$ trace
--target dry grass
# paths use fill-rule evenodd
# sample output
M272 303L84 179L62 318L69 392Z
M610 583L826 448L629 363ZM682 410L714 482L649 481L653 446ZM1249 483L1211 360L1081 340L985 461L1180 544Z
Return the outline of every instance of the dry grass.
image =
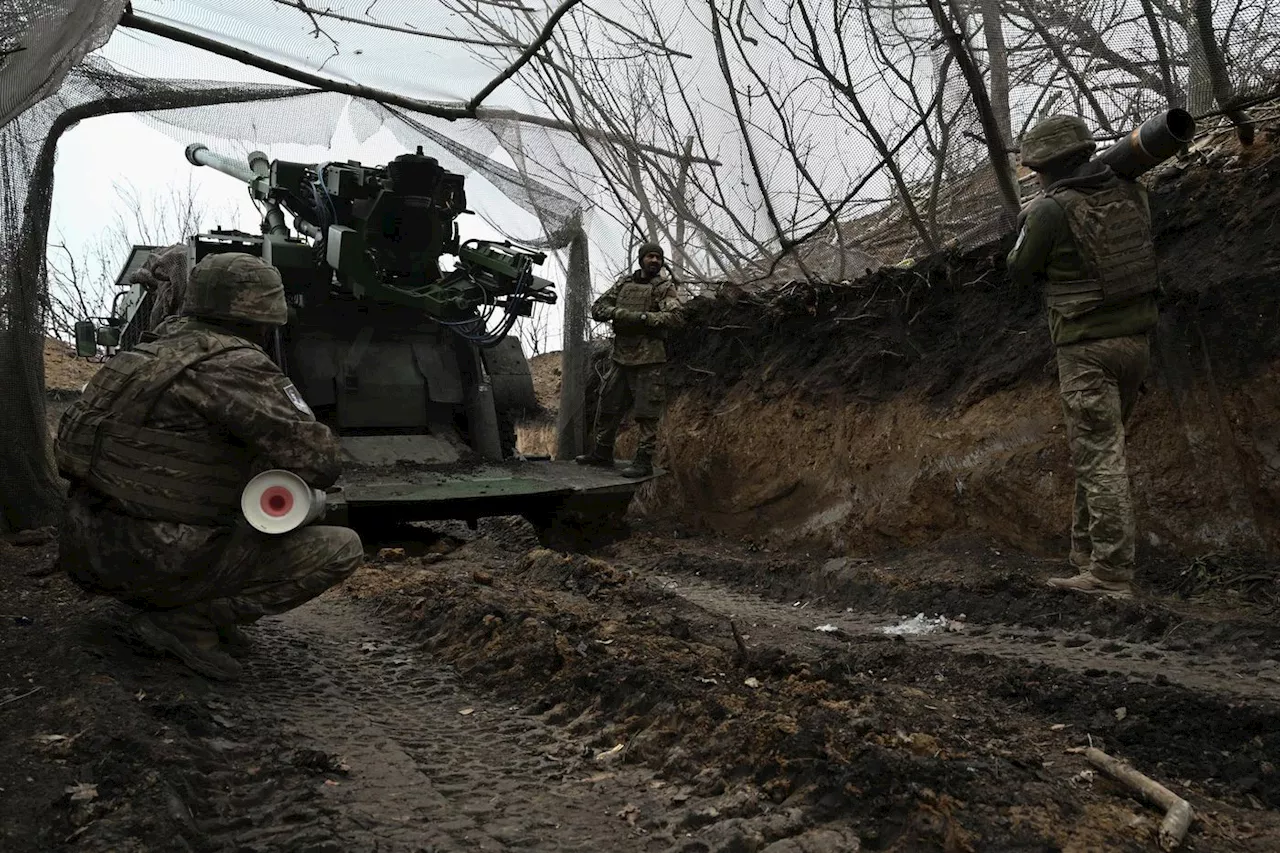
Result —
M542 421L537 421L516 425L517 451L526 456L537 456L541 455L554 456L557 443L555 424Z
M557 445L556 425L553 421L539 420L516 425L517 451L527 456L550 456L554 458ZM619 459L630 459L635 450L635 432L628 421L620 430L615 449ZM591 449L589 440L587 449ZM588 423L588 430L592 426Z
M529 361L537 402L549 412L555 412L559 405L561 378L561 353L556 351L532 357Z
M51 338L46 338L44 345L44 357L46 388L64 391L79 391L97 371L100 364L76 357L74 348L64 342Z

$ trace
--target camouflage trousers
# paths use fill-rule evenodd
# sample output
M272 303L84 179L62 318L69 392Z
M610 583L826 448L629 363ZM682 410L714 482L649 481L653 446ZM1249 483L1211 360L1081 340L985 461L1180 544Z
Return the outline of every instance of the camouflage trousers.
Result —
M1087 341L1056 348L1061 397L1068 441L1076 477L1071 542L1070 562L1104 580L1119 581L1132 580L1136 532L1126 455L1126 429L1149 365L1149 341L1145 335Z
M603 381L596 416L596 446L601 449L613 447L624 416L631 409L638 433L637 454L651 457L656 447L658 426L665 403L665 363L630 366L611 362L610 368Z
M249 624L266 615L283 613L302 604L348 577L362 561L363 547L356 531L336 526L311 526L280 536L267 536L248 527L214 528L133 518L109 511L93 493L85 489L71 496L60 532L60 562L73 581L90 592L110 596L142 610L182 611L215 625Z

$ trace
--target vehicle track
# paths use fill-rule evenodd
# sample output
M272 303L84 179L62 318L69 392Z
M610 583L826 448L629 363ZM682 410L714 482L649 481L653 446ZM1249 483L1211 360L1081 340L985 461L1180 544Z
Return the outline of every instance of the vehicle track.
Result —
M552 851L644 851L669 846L618 816L650 805L652 773L636 768L611 768L608 774L576 745L513 708L469 692L456 676L396 638L394 630L369 617L367 608L327 596L253 629L257 650L246 662L245 688L224 695L226 706L244 721L227 723L259 734L310 745L318 768L329 766L314 790L274 791L270 780L237 791L233 808L201 829L212 849L250 850L473 851L528 849Z
M1193 691L1280 703L1280 666L1274 661L1238 660L1229 654L1183 653L1147 644L1097 637L1081 631L1055 631L1000 624L965 624L959 630L902 635L906 642L958 654L979 654L1001 659L1020 660L1081 674L1113 673L1160 686L1173 685ZM902 622L902 615L834 609L799 601L789 605L694 577L640 573L651 581L706 611L751 625L802 632L810 646L838 647L857 637L886 637L882 629ZM834 626L837 631L825 632L814 630L820 626Z

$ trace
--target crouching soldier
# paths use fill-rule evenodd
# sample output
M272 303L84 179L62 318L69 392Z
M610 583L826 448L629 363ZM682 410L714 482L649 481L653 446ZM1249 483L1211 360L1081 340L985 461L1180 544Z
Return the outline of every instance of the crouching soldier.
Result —
M257 533L240 516L240 494L252 475L270 468L289 469L320 490L332 485L340 474L341 452L336 436L316 419L297 390L261 348L269 331L286 323L287 309L280 273L260 259L247 254L227 253L209 256L193 269L179 316L167 319L157 340L114 355L90 381L83 396L61 419L55 447L59 469L71 484L61 531L61 564L74 582L92 593L111 596L138 609L130 625L147 645L173 654L193 670L214 679L235 679L241 668L228 651L248 642L239 626L292 609L346 578L362 560L362 543L353 529L312 525L278 537Z
M651 475L659 423L665 402L666 330L678 327L683 321L678 288L664 262L663 250L655 244L645 244L638 251L639 269L624 275L594 303L590 316L598 322L611 322L614 334L611 362L600 392L595 424L595 446L589 454L577 457L577 463L609 467L614 464L614 446L619 426L628 409L632 411L638 434L637 450L633 462L621 472L626 477L639 478Z

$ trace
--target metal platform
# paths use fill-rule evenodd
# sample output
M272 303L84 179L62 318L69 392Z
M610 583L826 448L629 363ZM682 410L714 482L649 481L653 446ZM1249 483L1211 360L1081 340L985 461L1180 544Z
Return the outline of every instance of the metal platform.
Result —
M568 504L580 507L629 500L640 485L665 473L659 468L646 478L628 479L619 473L627 461L618 461L612 470L580 465L572 461L530 461L525 460L439 468L402 466L360 467L349 470L337 484L341 492L329 494L330 513L346 512L389 522L459 518L475 519L503 515L526 515L533 511L549 513Z

